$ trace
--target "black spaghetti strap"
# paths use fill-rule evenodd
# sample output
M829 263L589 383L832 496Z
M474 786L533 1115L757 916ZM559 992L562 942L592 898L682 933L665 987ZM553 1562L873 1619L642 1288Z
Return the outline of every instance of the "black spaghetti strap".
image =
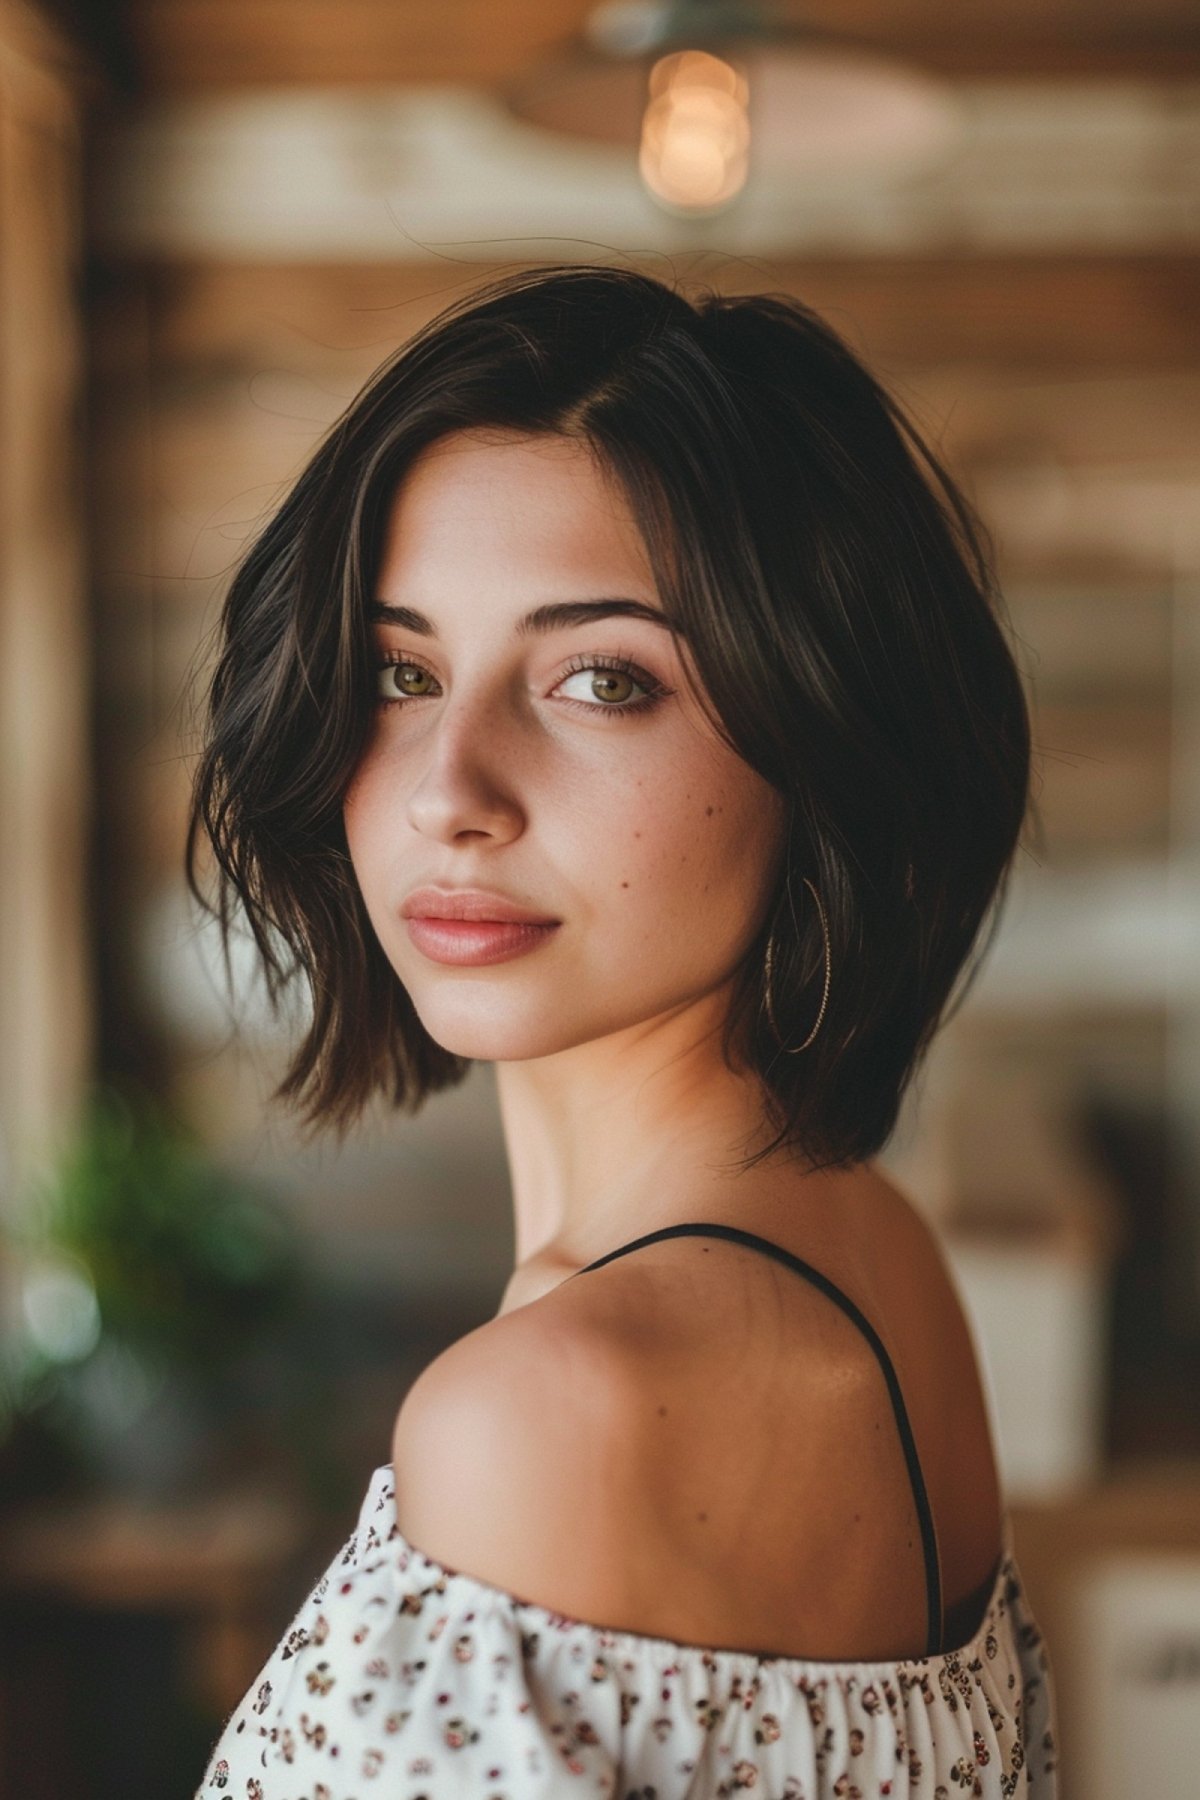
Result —
M833 1299L861 1330L877 1356L887 1384L911 1482L920 1526L925 1562L927 1606L927 1656L941 1653L944 1633L939 1562L934 1524L913 1434L893 1364L877 1332L856 1304L828 1276L772 1241L739 1227L713 1223L686 1222L657 1229L609 1252L573 1273L584 1274L644 1245L677 1235L704 1235L724 1237L756 1249L786 1264Z

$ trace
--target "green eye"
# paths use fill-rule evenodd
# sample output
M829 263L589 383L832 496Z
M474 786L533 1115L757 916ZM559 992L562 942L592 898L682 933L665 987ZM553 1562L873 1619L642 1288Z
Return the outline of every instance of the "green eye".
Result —
M416 684L423 682L433 683L434 678L423 666L408 659L391 658L377 668L377 697L384 702L424 697L430 689Z
M580 655L570 661L567 680L584 675L590 676L591 700L565 695L566 703L585 709L594 716L604 713L626 714L650 709L670 691L652 675L624 656ZM641 690L640 697L631 697L630 688Z
M628 704L639 685L627 670L616 671L596 667L570 675L567 680L574 680L581 676L590 676L589 686L592 698L606 704Z

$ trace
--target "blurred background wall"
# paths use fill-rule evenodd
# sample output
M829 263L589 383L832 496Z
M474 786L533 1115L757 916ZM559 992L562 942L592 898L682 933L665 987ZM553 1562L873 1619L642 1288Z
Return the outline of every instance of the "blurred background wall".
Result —
M964 10L944 0L863 0L782 10L829 32L822 91L761 72L743 185L717 207L654 192L636 85L596 102L596 68L632 15L568 0L138 0L37 6L0 0L0 1210L0 1466L9 1525L0 1555L0 1778L21 1795L181 1792L377 1462L405 1387L432 1353L494 1312L512 1259L510 1208L489 1070L412 1120L374 1116L346 1147L308 1142L267 1102L288 1042L246 969L230 1002L215 951L182 886L182 841L197 714L223 591L239 553L368 372L443 303L495 270L540 260L614 260L729 291L787 289L821 310L907 403L991 527L1035 717L1038 814L984 975L937 1043L885 1159L939 1226L979 1338L1022 1564L1059 1673L1066 1800L1191 1795L1200 1751L1200 15L1183 0L1016 0ZM56 1740L14 1729L63 1707L72 1723ZM216 1319L229 1354L215 1372L203 1347ZM132 1721L120 1698L137 1672L145 1717ZM99 1083L119 1098L87 1111Z

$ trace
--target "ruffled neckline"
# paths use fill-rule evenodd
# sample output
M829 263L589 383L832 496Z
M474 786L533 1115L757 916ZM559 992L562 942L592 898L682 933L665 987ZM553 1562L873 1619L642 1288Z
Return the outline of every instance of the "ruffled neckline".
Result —
M373 1529L383 1548L399 1547L401 1571L416 1570L419 1578L450 1594L474 1597L475 1606L508 1609L522 1621L560 1637L587 1633L602 1646L633 1656L668 1657L672 1660L702 1657L712 1665L747 1668L768 1665L781 1672L820 1677L854 1676L869 1672L925 1671L970 1660L997 1626L1003 1600L1022 1592L1013 1550L1010 1515L1006 1506L1002 1514L1002 1544L983 1616L966 1642L933 1653L897 1659L837 1660L794 1657L771 1652L760 1653L737 1648L700 1645L599 1624L547 1608L461 1570L443 1564L406 1538L399 1526L394 1507L394 1477L390 1463L374 1470L359 1522L366 1524L369 1512L386 1512L387 1530Z

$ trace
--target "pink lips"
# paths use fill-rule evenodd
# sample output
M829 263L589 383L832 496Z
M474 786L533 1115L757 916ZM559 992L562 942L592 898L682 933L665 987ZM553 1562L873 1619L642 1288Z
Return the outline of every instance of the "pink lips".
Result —
M532 950L550 939L560 923L493 892L479 889L454 890L425 887L413 891L401 906L411 941L427 956L440 963L475 966L507 960Z
M406 920L410 939L425 955L438 962L471 965L499 962L523 954L548 940L558 928L558 923L494 922L437 919L430 917L413 918Z

